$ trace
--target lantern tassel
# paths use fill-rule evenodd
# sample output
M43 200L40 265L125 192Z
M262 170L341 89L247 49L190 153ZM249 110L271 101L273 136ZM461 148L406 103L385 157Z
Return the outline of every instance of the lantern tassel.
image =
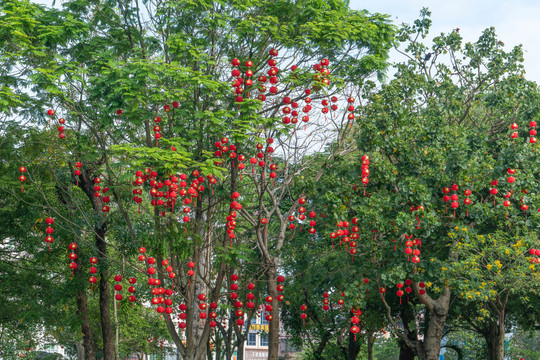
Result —
M456 218L455 209L454 211L454 218Z
M467 208L466 215L468 218L468 210Z
M354 262L354 256L352 256L352 261L350 262Z
M356 333L354 336L354 340L356 343Z
M400 306L402 304L402 300L400 296L399 300L400 302Z

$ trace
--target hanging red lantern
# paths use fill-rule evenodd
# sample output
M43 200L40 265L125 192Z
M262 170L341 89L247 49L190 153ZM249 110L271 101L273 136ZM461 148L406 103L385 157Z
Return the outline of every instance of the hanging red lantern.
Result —
M26 176L25 175L21 175L19 176L19 180L21 183L21 192L23 192L23 184L26 180ZM23 166L19 168L19 171L23 174L28 170Z
M356 334L359 333L360 329L358 326L354 325L350 328L351 333L355 334L354 335L354 339L356 342Z

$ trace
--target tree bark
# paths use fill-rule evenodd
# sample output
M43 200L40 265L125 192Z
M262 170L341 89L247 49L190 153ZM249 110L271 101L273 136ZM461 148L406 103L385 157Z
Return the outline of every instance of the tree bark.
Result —
M374 343L373 332L368 332L367 335L367 352L368 360L373 360L373 349Z
M83 336L82 347L83 345L82 359L95 360L96 354L94 346L93 333L89 321L86 291L85 289L79 288L76 295L77 305L77 314L81 321L81 331ZM78 265L74 272L75 278L80 278L82 274L82 269L80 247L73 251L77 254L77 258L75 261ZM77 343L78 356L79 354L79 343Z
M83 336L83 344L84 350L83 354L83 359L90 360L96 360L96 355L94 345L93 334L89 323L89 319L87 306L87 302L86 291L79 289L77 293L77 306L78 308L77 313L81 320L81 329Z
M94 225L95 242L98 252L97 258L100 271L99 274L99 289L100 293L99 298L100 318L101 322L103 345L103 354L104 360L115 360L114 341L114 335L110 318L110 290L108 282L109 278L107 251L107 244L105 239L105 235L107 230L107 219L102 220L98 218ZM103 216L102 208L98 203L98 199L94 195L94 180L95 176L92 169L88 168L80 178L79 186L90 200L93 209L96 215Z
M485 337L487 343L488 351L488 360L504 360L504 351L505 329L505 310L499 310L498 315L498 319L491 324L489 328L489 331Z
M280 321L279 316L279 303L277 300L277 269L276 262L273 258L272 264L267 264L268 268L266 273L267 277L267 291L269 296L272 296L273 300L271 304L273 308L270 314L273 318L269 323L269 331L268 360L278 360L279 346Z
M361 342L359 338L355 340L355 335L349 332L348 336L349 338L348 344L348 348L346 360L356 360L357 357L359 352L360 352L362 341Z
M85 360L85 351L83 343L83 342L79 342L81 341L75 343L77 352L77 360Z
M115 359L114 333L110 319L110 299L111 295L108 281L109 273L107 263L107 245L105 239L106 223L103 223L102 226L96 228L95 237L99 254L98 259L98 263L101 264L100 280L99 285L100 294L99 298L100 302L99 304L103 343L103 352L104 360L111 360Z
M414 360L415 358L415 352L407 346L405 345L404 345L400 347L399 360Z
M448 300L443 296L436 301L434 303L433 309L430 309L429 316L429 320L427 332L424 336L423 347L423 354L419 352L419 360L439 360L441 341L443 330L448 312L449 300L450 296L448 294Z

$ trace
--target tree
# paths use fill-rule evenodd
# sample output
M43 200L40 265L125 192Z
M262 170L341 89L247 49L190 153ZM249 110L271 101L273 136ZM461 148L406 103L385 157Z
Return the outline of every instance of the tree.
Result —
M505 239L513 244L522 238L533 239L538 228L538 214L529 210L538 204L537 168L533 165L538 159L534 135L538 92L536 85L524 79L522 64L522 51L519 46L506 53L492 29L487 29L475 44L463 44L457 30L437 37L429 48L417 40L425 36L430 25L429 12L424 9L421 19L402 29L399 37L405 44L404 55L409 58L407 62L398 64L395 78L372 93L358 121L357 151L346 157L335 159L332 181L311 184L328 217L338 222L338 228L331 228L334 245L344 238L343 225L347 231L354 225L353 217L359 219L355 233L361 234L353 253L365 261L343 268L354 279L368 278L370 294L380 292L379 296L370 298L380 300L385 305L391 328L409 350L408 356L423 359L437 359L452 297L458 285L453 281L451 270L474 259L460 245L464 233L485 236L505 233ZM533 244L525 240L519 254L512 253L516 263L524 264L526 254L522 251ZM351 282L345 292L355 297L365 289L357 290L358 282ZM491 181L497 179L499 195L493 198ZM469 285L478 287L483 282L475 276ZM516 291L509 282L505 282L504 291ZM520 272L522 281L530 280L529 273ZM345 247L347 255L342 254L343 261L350 258L350 249ZM328 249L332 244L330 239L322 237ZM406 302L398 305L397 292ZM513 193L519 190L527 193L522 197ZM515 131L514 121L524 130ZM476 248L483 247L475 237ZM515 176L507 172L517 168ZM411 317L407 311L395 309L412 309ZM453 236L458 229L461 235Z
M293 179L309 164L301 162L303 153L314 150L301 133L301 126L292 127L276 122L281 100L288 96L295 102L306 99L305 88L314 88L313 100L339 93L351 94L366 77L384 70L394 31L386 16L349 10L344 2L304 1L292 4L284 1L160 3L65 2L62 9L50 9L25 2L13 1L5 4L2 33L4 81L16 90L4 94L4 109L23 119L38 118L42 127L49 123L43 115L49 106L66 119L52 150L56 161L42 163L30 169L31 179L40 179L36 174L53 169L56 193L34 181L29 190L37 190L58 221L67 223L71 234L83 233L78 239L79 245L90 251L77 261L76 277L82 281L82 263L92 255L98 259L101 325L105 359L114 358L114 337L111 321L111 280L113 273L136 271L138 267L129 257L135 256L137 248L147 247L149 257L155 257L159 283L169 284L178 292L173 298L186 304L187 324L185 346L172 322L167 323L170 334L185 359L197 359L206 354L210 327L199 320L197 295L207 294L210 301L217 302L224 295L223 282L226 274L243 266L242 252L260 250L268 294L276 300L277 270L288 221L281 211L282 201L292 201L287 190ZM296 64L297 72L280 70L278 94L269 94L266 102L254 99L255 88L237 87L237 95L246 94L236 103L227 82L231 79L228 64L233 57L252 62L256 75L269 60L268 49L280 51L279 64ZM213 143L225 136L237 147L236 154L258 154L251 146L257 139L272 138L276 140L274 162L282 166L272 186L266 176L270 172L262 167L262 179L252 172L250 186L241 184L238 160L231 159L223 167L219 156L213 156ZM173 214L172 189L166 190L165 207L155 208L151 202L152 194L136 198L140 205L130 205L131 180L138 170L143 172L136 190L158 190L149 180L157 184L184 169L201 195L183 204L188 210L188 222ZM322 116L314 116L309 124L310 133L340 138L349 119L337 118L325 129ZM270 332L270 358L277 359L279 323L278 306L274 299ZM308 70L314 56L329 58L334 70L332 76ZM234 213L248 221L236 230L240 237L230 237L225 228ZM230 208L229 196L238 191L246 197L242 213ZM215 179L214 194L199 188L208 179ZM259 223L265 215L271 225L263 229ZM264 161L270 162L271 152L265 146ZM104 205L100 198L114 200L114 205ZM87 326L82 329L89 340L91 329ZM161 264L169 258L170 272ZM33 86L31 95L24 91L24 86ZM110 187L111 197L99 192ZM168 283L167 272L177 274ZM43 132L55 139L54 130ZM82 301L78 309L84 314L85 307ZM196 264L192 270L187 265L190 260ZM241 78L245 87L249 76Z

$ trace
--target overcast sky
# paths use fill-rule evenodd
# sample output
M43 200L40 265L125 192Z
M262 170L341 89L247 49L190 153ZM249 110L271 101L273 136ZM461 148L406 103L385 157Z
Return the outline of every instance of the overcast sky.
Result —
M354 9L365 9L371 12L390 14L395 24L405 23L410 24L417 18L422 7L426 7L431 11L432 27L430 33L430 39L442 32L447 33L458 27L465 42L472 42L477 40L482 31L486 28L494 26L499 39L503 41L507 51L516 45L522 44L524 51L526 78L535 81L540 84L540 66L539 62L540 54L540 0L492 0L488 1L482 0L378 0L350 0L350 7ZM400 60L394 52L391 61Z

